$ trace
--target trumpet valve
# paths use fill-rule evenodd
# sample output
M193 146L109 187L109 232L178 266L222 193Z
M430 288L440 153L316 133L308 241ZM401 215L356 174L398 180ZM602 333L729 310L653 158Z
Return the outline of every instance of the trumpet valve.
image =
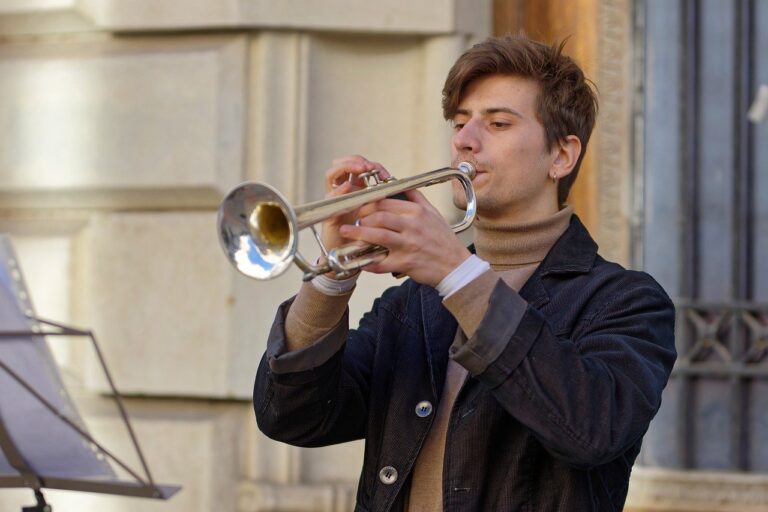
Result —
M365 183L366 187L371 187L382 183L382 180L379 174L381 172L377 169L367 172L361 173L358 177Z

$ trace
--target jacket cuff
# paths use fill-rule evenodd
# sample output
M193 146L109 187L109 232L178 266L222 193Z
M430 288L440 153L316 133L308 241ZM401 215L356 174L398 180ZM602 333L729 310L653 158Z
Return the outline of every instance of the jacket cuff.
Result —
M306 347L298 350L288 351L286 343L285 330L285 318L293 300L293 298L280 305L277 316L268 337L266 354L270 369L274 373L279 374L300 372L317 368L330 360L343 346L346 340L348 332L348 309L345 309L341 319L325 334Z
M494 363L510 344L516 342L515 334L527 309L528 303L499 278L497 282L493 288L487 303L487 310L474 333L467 341L463 343L463 337L457 337L450 349L450 357L455 361L463 366L474 376L482 374ZM520 362L529 348L526 347L520 358Z

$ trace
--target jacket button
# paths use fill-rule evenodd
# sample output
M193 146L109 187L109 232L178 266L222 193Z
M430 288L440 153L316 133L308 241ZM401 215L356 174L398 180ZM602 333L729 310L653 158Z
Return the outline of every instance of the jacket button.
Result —
M385 466L380 470L379 474L379 478L382 483L388 485L395 483L398 477L398 472L394 467L390 466Z
M416 415L421 418L427 417L432 413L433 409L432 404L428 401L422 401L417 404L415 409Z

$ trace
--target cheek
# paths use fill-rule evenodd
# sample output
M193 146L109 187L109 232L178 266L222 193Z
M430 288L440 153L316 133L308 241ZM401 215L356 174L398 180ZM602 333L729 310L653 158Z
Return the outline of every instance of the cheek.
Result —
M518 161L530 163L534 161L539 157L540 153L535 145L532 144L532 141L526 140L521 140L519 143L509 146L509 157L514 159L514 161Z
M554 160L552 156L546 151L542 150L532 157L536 159L537 168L540 173L544 173L548 176L552 165Z
M549 162L547 154L542 152L537 148L533 146L526 148L519 148L514 155L510 155L509 160L515 162L520 176L528 180L537 181L539 177L548 175L549 171Z

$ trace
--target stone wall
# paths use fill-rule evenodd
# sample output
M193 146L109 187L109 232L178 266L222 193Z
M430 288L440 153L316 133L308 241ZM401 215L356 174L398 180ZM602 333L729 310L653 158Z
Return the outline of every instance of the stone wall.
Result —
M57 510L270 511L289 510L334 511L351 510L362 453L362 443L304 451L270 441L257 431L249 400L253 377L276 306L299 286L296 270L274 281L258 283L236 274L221 253L216 236L216 209L224 193L242 180L260 180L276 185L295 204L322 197L322 173L334 156L356 152L382 162L399 177L440 167L448 161L450 131L440 114L440 86L450 65L471 41L485 36L490 28L490 2L471 0L310 1L198 0L183 3L167 0L0 0L0 231L10 233L40 316L94 329L117 385L126 396L128 409L156 481L185 486L169 503L49 490L46 494ZM136 462L92 352L84 341L55 339L53 351L94 435L130 463ZM355 319L393 278L366 276L351 307ZM14 510L33 501L29 490L0 492L0 510Z

